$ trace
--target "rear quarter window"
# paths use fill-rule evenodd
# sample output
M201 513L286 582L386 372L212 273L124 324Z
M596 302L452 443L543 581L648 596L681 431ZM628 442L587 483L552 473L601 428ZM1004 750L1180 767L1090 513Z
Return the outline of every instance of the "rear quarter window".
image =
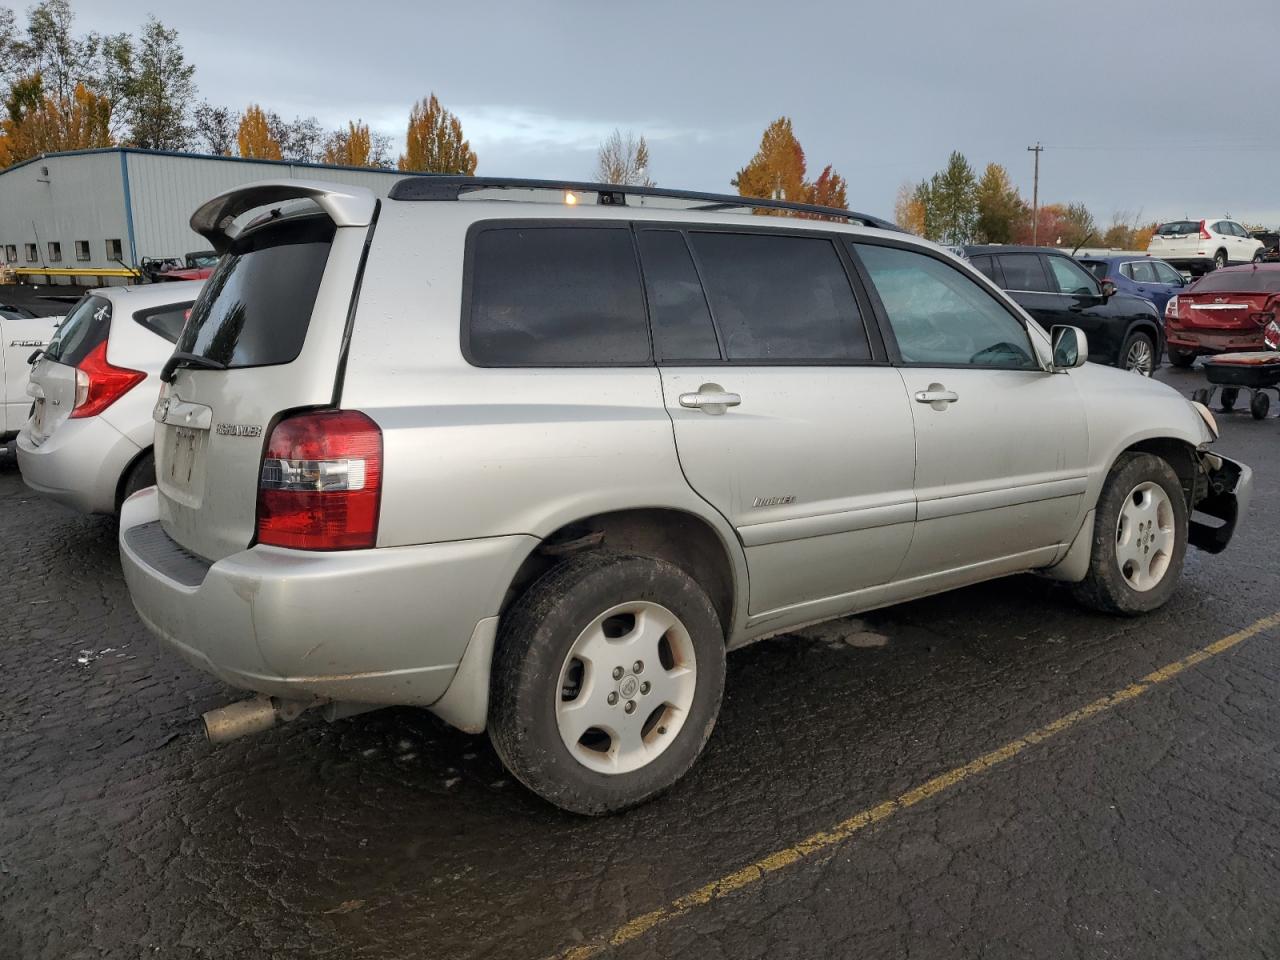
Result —
M191 314L177 343L177 350L203 356L233 368L291 363L301 352L329 254L334 231L332 223L324 218L313 217L258 229L236 241L222 258L192 307Z
M134 313L133 318L136 322L172 343L177 344L192 306L192 301L141 310Z
M558 366L643 365L651 363L651 347L639 266L631 232L626 224L553 226L525 225L483 226L471 234L464 312L464 352L470 362L480 366Z

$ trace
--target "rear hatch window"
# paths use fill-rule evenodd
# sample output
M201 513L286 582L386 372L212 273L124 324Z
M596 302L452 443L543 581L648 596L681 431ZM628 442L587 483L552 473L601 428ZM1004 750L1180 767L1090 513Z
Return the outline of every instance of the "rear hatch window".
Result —
M1192 234L1199 235L1200 225L1199 221L1177 221L1160 225L1156 232L1159 237L1183 237Z
M215 360L229 369L284 364L294 361L302 349L334 234L332 222L322 218L311 218L255 231L236 241L225 255L203 289L177 342L177 350Z
M96 347L107 340L110 332L111 316L111 303L103 297L87 295L79 301L59 327L52 342L44 353L45 358L70 366L76 366Z

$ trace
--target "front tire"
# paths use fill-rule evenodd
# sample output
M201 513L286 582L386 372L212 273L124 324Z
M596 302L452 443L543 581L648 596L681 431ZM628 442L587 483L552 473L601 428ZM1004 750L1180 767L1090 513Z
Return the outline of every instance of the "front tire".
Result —
M1148 453L1122 453L1104 484L1096 509L1089 572L1074 590L1078 601L1101 612L1133 616L1153 611L1167 602L1177 585L1185 555L1188 527L1188 509L1180 481L1167 461Z
M488 729L495 749L512 774L535 793L562 809L591 816L620 811L654 798L681 778L699 756L713 729L721 701L725 672L725 635L714 607L702 587L679 567L662 560L597 551L566 560L536 581L503 618L494 658Z
M1127 337L1121 350L1120 359L1121 368L1149 377L1153 374L1156 365L1155 360L1155 346L1151 337L1146 334L1136 331Z

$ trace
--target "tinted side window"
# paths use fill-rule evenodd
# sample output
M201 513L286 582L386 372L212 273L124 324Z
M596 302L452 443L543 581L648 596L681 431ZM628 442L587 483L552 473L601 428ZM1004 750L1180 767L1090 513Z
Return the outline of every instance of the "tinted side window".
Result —
M1053 288L1049 284L1039 254L1007 254L999 257L1000 264L1005 280L1005 289L1013 291L1052 292Z
M979 255L970 258L970 262L972 266L995 283L999 284L999 278L996 276L992 257L988 255Z
M135 312L133 316L135 321L172 343L176 344L181 334L192 304L188 302L163 306Z
M868 272L883 305L904 362L928 365L968 365L1023 369L1039 368L1026 330L993 296L962 272L937 259L910 250L857 243L856 250Z
M694 232L690 236L727 357L730 361L810 361L815 363L870 359L870 351L863 323L848 278L834 243L828 239L794 236Z
M704 291L683 235L674 231L643 230L638 234L656 358L660 361L719 360L721 356Z
M645 364L650 360L650 343L639 270L631 232L626 228L520 226L484 229L474 237L468 337L469 357L478 364L501 366Z

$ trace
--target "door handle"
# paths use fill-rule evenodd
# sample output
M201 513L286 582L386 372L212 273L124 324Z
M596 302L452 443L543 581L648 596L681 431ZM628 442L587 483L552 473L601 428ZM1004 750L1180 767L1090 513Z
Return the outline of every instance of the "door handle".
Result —
M945 410L948 405L959 400L958 394L945 388L942 384L932 382L926 390L917 391L914 395L915 402L929 405L935 410Z
M737 406L741 403L741 395L726 391L717 384L708 383L701 386L697 392L686 393L680 394L678 399L681 406L693 409L698 409L705 413L715 415L724 414L726 407Z

